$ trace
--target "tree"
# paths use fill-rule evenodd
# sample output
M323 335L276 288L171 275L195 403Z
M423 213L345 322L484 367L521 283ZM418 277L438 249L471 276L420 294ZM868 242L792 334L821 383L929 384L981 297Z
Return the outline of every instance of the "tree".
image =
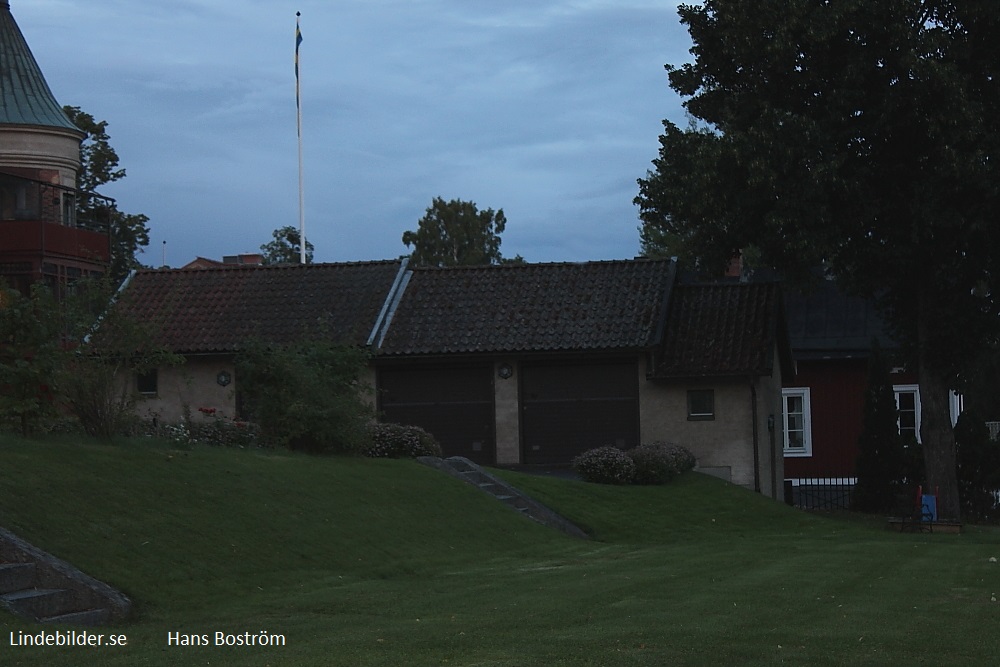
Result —
M506 261L500 253L501 235L505 229L506 221L503 210L486 209L480 212L474 202L454 199L448 202L436 196L423 218L419 220L417 231L405 231L401 240L407 247L414 246L410 257L415 264L427 266L469 266L524 262L520 255Z
M136 393L132 378L170 366L176 366L184 362L184 358L171 352L156 342L156 332L162 329L164 322L137 320L128 314L127 301L133 298L128 291L116 295L116 286L110 276L78 284L74 294L60 304L66 335L66 352L59 377L60 394L87 434L93 437L109 440L124 433L136 418Z
M33 285L29 297L0 283L0 388L0 418L16 423L23 436L27 437L37 430L45 419L56 414L55 394L58 372L64 356L60 340L61 325L55 299L46 287L39 284Z
M272 231L273 240L259 247L264 256L263 263L268 265L279 264L295 264L300 262L301 254L300 234L298 229L292 226L285 226ZM307 238L306 243L306 264L313 263L314 246Z
M291 449L319 453L359 453L369 444L368 423L372 417L371 407L363 395L361 382L368 360L366 351L347 345L339 345L329 340L329 336L320 335L284 345L270 345L258 340L248 341L238 357L236 368L241 400L249 418L260 426L264 436Z
M888 365L876 339L869 360L868 384L864 395L863 426L858 445L857 478L853 502L855 508L861 511L872 512L888 510L893 507L897 483L904 475L903 446L899 431L897 406Z
M1000 78L1000 13L986 0L709 0L678 10L693 39L693 61L678 68L667 65L671 85L701 128L683 130L666 120L654 169L638 182L642 223L678 234L701 254L706 265L723 267L734 249L754 244L765 261L792 278L806 276L822 265L853 294L875 298L899 343L918 368L921 402L921 433L929 486L939 488L938 511L946 519L960 516L954 444L948 407L948 389L960 386L969 360L1000 336L1000 227L994 223L1000 192Z
M149 243L148 217L142 214L126 214L107 204L105 200L84 197L78 203L78 214L81 219L107 220L111 242L111 259L109 274L116 285L121 283L131 270L143 267L136 257ZM96 121L92 115L83 111L78 107L64 106L63 111L76 126L88 135L81 144L80 154L81 166L77 175L77 188L85 193L95 193L103 185L120 180L126 176L125 168L119 168L119 157L110 143L110 138L106 130L108 121Z

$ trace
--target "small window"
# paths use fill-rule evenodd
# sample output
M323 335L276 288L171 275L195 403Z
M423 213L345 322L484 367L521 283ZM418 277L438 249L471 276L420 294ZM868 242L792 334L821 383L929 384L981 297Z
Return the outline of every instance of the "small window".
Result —
M920 443L920 398L918 385L893 385L898 413L898 424L899 432L905 442L915 442Z
M702 389L700 390L688 390L687 394L688 412L688 421L710 420L714 420L714 389Z
M784 455L790 457L807 457L812 455L810 389L805 388L788 388L782 390L783 406L782 414L783 422L784 448Z
M153 369L144 373L136 373L136 388L138 393L144 396L156 396L158 392L158 376L157 369Z

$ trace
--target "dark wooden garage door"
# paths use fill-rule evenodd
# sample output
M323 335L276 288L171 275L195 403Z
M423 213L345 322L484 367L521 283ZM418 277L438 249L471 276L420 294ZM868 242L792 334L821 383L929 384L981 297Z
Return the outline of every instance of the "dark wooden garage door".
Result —
M379 407L384 421L418 426L433 434L441 444L446 456L463 456L479 463L492 464L496 463L495 448L492 366L474 366L470 367L425 367L381 368L378 373L379 395Z
M638 395L638 369L635 361L578 364L535 364L522 366L521 381L521 417L524 463L551 464L568 463L575 456L591 448L608 445L630 448L638 444L639 422Z

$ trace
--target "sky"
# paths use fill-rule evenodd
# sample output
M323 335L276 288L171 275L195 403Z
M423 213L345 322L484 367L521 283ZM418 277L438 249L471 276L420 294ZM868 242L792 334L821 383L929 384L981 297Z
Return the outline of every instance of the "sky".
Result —
M317 262L383 260L408 253L400 237L416 226L435 197L473 201L481 209L503 209L507 220L500 250L506 258L520 254L529 262L607 260L633 257L639 253L637 183L657 154L663 119L686 123L680 98L669 88L664 65L689 61L690 38L678 19L675 0L161 0L10 0L11 10L57 100L108 121L108 133L128 176L101 189L125 212L149 215L150 244L139 260L150 266L181 266L199 256L213 258L258 250L276 228L299 223L294 57L296 11L301 12L300 66L305 226Z

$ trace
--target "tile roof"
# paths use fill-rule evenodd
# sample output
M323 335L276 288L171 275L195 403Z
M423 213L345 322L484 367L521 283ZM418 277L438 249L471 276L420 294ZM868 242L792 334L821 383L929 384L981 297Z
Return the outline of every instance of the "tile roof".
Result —
M323 328L336 340L357 345L365 345L400 269L401 261L393 260L376 262L277 266L271 267L245 266L188 270L145 270L137 273L122 294L120 304L138 318L158 323L158 343L177 353L231 352L239 349L241 342L254 337L277 343L287 342L301 337L303 333Z
M734 375L770 375L775 364L774 353L777 344L782 374L791 373L791 359L786 336L780 285L776 282L676 285L674 291L663 344L656 358L653 377L688 377Z
M69 120L56 100L9 9L9 3L0 0L0 124L56 127L69 130L82 136L82 132Z
M833 281L825 280L803 291L790 291L786 294L789 334L796 359L843 358L867 358L871 348L873 338L877 338L883 350L897 347L889 335L886 325L872 300L847 295Z
M414 269L377 352L382 355L643 349L655 345L662 327L666 302L675 272L675 265L668 260L626 260L601 262L563 263Z

